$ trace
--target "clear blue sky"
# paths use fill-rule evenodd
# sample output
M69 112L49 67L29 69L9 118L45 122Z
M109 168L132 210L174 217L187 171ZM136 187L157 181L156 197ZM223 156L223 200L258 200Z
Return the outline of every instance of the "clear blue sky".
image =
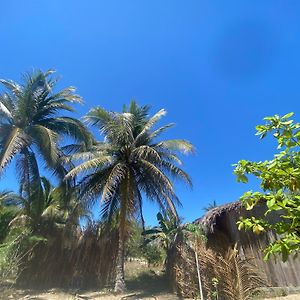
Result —
M79 110L81 115L97 104L112 110L119 110L134 97L140 104L151 104L154 112L163 107L169 112L164 122L173 121L178 125L170 132L170 136L188 139L197 147L197 155L186 158L185 168L192 176L195 188L191 191L178 185L177 190L184 206L179 212L188 222L202 215L202 208L215 199L219 204L236 200L247 189L255 188L255 184L244 185L236 183L231 165L241 159L262 160L272 156L274 149L272 143L259 141L255 135L255 125L259 124L263 116L294 111L299 121L300 93L300 1L276 0L223 1L131 0L125 1L103 0L54 0L49 1L33 0L1 1L0 34L0 77L19 81L21 73L36 68L44 69L55 68L62 77L60 86L75 85L87 104ZM16 188L15 174L10 169L0 183L0 188ZM148 223L154 223L157 208L146 204L145 215Z

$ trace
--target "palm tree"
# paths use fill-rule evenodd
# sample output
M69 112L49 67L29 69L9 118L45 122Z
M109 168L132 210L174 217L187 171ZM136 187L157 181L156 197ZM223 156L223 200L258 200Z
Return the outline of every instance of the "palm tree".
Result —
M204 211L207 212L208 212L213 209L217 207L218 205L216 201L217 200L213 200L213 202L209 203L208 206L203 208Z
M76 191L68 182L61 182L58 186L54 187L47 178L41 176L41 193L38 198L26 198L12 194L4 195L4 205L18 207L18 212L10 224L13 226L29 229L32 234L38 234L43 236L50 235L55 235L56 229L65 229L79 227L80 218L84 217L89 218L90 214L88 210L80 200L78 199ZM1 192L0 194L0 202L1 200Z
M63 154L58 145L61 137L66 136L71 138L76 141L80 142L84 141L88 142L92 140L91 135L84 125L77 119L67 116L61 116L62 111L73 112L72 103L82 103L82 98L74 93L75 89L71 87L66 88L56 93L53 90L58 79L51 76L54 72L52 69L46 72L38 71L25 75L24 79L24 83L20 84L9 80L0 79L0 82L8 91L0 95L0 175L15 156L17 159L17 169L20 181L20 194L24 197L28 199L32 198L36 199L40 197L42 193L40 176L37 157L39 155L50 169L63 178L66 172L62 165L62 159Z
M66 178L71 178L80 173L86 172L85 176L80 180L79 185L80 194L88 200L94 200L101 195L102 217L108 221L117 213L118 217L119 241L116 269L115 292L121 292L125 290L124 271L124 246L130 219L138 215L142 218L142 201L144 196L148 199L157 203L162 211L169 211L177 217L176 207L180 202L174 191L173 184L170 177L182 180L191 185L191 178L178 166L182 163L177 153L188 153L193 151L193 146L185 140L171 140L157 141L158 136L174 125L170 124L154 129L155 124L167 113L163 108L152 117L148 117L149 107L145 106L140 107L133 101L128 110L124 106L123 113L111 112L99 107L92 109L85 118L91 125L95 125L105 137L104 142L96 144L87 152L74 155L74 159L80 159L84 161L74 168L67 174Z

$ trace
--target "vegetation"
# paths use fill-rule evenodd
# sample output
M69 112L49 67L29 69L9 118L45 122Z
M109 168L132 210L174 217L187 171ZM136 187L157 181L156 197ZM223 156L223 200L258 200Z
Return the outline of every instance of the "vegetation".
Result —
M4 241L9 232L9 225L12 220L16 217L18 210L18 206L17 208L15 204L14 206L14 200L19 197L18 196L11 192L0 192L0 243Z
M165 253L167 254L174 242L177 236L181 229L180 226L180 221L174 215L168 214L164 217L162 213L158 213L157 218L159 225L152 228L146 230L142 232L142 235L146 237L145 238L144 244L148 245L147 244L155 242L163 249L164 249Z
M229 249L224 254L208 248L207 239L201 226L194 224L183 224L176 212L181 203L175 192L174 183L180 181L192 186L191 178L182 168L182 155L191 153L195 150L190 142L178 139L162 140L162 135L175 124L167 124L161 127L157 124L166 113L163 108L151 117L149 106L139 106L134 100L120 112L107 111L99 106L91 109L82 122L72 115L74 111L73 104L81 104L82 100L72 86L55 92L56 80L53 70L45 72L37 71L25 75L21 84L8 80L0 80L5 90L0 96L0 174L2 178L11 162L15 161L19 190L18 194L6 191L0 192L0 274L3 278L14 277L17 284L28 287L65 286L86 288L92 286L102 287L114 280L114 292L122 292L126 289L124 273L124 258L145 258L149 265L164 265L167 275L176 279L177 287L182 294L210 299L248 299L254 288L264 283L258 271L245 259L241 259L235 246ZM241 219L238 226L258 233L273 230L281 237L266 248L266 259L272 254L281 253L285 261L290 253L297 255L300 249L300 195L299 191L300 135L300 124L291 120L292 114L265 118L267 124L257 126L257 133L262 139L272 133L278 144L278 151L270 161L260 162L240 161L236 166L235 172L239 181L247 182L249 175L255 175L261 182L262 192L248 192L241 198L246 209L250 210L262 204L267 206L266 218L255 218ZM144 229L143 204L146 199L156 203L161 211L157 214L158 226ZM101 218L95 220L91 212L93 205L100 200ZM97 140L87 126L97 129L104 140ZM206 212L217 213L215 201L205 208Z
M5 170L13 159L16 161L16 171L19 181L19 195L8 193L2 193L0 201L1 227L1 239L3 243L1 248L3 261L9 266L13 262L17 262L14 271L22 273L22 268L27 270L31 264L30 255L34 258L33 251L37 246L60 235L63 230L76 231L79 226L79 218L85 216L87 212L82 202L77 198L74 182L64 180L65 175L71 166L67 159L67 154L75 150L86 146L94 140L86 127L76 118L62 115L62 111L69 113L74 111L72 104L82 103L80 96L76 95L72 86L57 92L53 92L58 79L53 77L54 71L50 70L46 72L37 71L24 75L24 82L20 84L9 80L0 80L1 84L8 90L0 95L0 175L3 175ZM53 187L50 181L40 175L40 164L47 166L47 174L51 170L59 182L58 187ZM65 140L71 141L76 144L66 145ZM5 269L5 264L1 266Z
M266 260L273 254L281 254L284 262L291 253L297 256L300 249L300 216L299 212L300 202L300 197L299 193L300 185L300 124L295 122L290 118L294 115L292 112L281 117L277 115L265 118L266 124L256 126L258 136L263 140L268 134L272 134L277 142L278 148L278 152L274 155L273 159L261 162L254 162L242 160L236 165L235 171L238 181L243 182L248 182L248 175L253 175L260 180L262 192L246 192L241 199L247 210L251 210L255 207L263 203L267 206L266 216L277 216L277 219L271 218L256 218L254 217L243 219L239 222L239 229L249 229L258 234L270 230L275 231L278 235L278 239L273 242L266 248Z

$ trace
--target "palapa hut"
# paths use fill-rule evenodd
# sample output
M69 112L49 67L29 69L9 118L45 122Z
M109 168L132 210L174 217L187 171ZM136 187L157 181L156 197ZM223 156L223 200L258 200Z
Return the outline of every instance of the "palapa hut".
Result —
M282 287L289 286L300 286L300 258L294 259L291 256L286 262L282 262L281 257L276 260L272 258L266 262L263 260L264 250L270 242L276 240L276 235L272 232L257 235L249 231L239 231L236 224L241 216L246 217L254 216L259 217L263 216L266 209L264 205L262 204L249 211L242 207L241 201L237 201L214 208L201 218L194 222L202 225L208 237L208 247L220 253L224 252L236 244L238 251L238 255L242 258L250 259L266 277L270 286L278 286ZM268 215L268 217L271 222L278 220L278 214Z

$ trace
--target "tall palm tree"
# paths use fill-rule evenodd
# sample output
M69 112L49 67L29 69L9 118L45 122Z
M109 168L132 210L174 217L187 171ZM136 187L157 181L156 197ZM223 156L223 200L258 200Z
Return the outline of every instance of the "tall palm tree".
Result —
M79 182L80 194L88 200L94 200L101 195L102 217L109 221L118 213L119 243L116 267L115 292L121 292L125 290L124 271L124 247L129 220L134 216L140 215L142 219L142 203L143 195L148 199L157 202L162 211L169 211L177 217L176 207L180 202L174 191L173 184L170 177L182 180L191 185L191 178L178 166L182 163L177 154L193 152L193 146L185 140L171 140L157 141L158 136L174 125L170 124L154 129L155 124L167 113L162 109L152 117L148 117L149 107L145 106L140 107L133 101L128 109L124 108L122 113L111 112L99 107L92 109L85 118L91 125L95 125L105 137L104 142L96 144L87 152L74 155L74 159L80 159L84 161L74 168L67 174L66 178L71 178L80 173L87 173Z
M78 119L67 116L60 116L63 111L74 112L71 104L76 103L82 103L81 97L75 94L75 89L72 87L65 88L58 92L53 92L58 79L51 76L54 72L52 69L46 72L36 71L24 76L24 82L20 84L9 80L0 79L0 83L8 90L0 95L0 175L15 156L17 159L17 169L20 180L20 193L27 198L36 198L41 196L41 187L37 156L41 156L47 167L63 177L66 174L61 161L62 153L58 145L61 137L66 136L71 138L76 141L80 142L84 141L88 142L92 139L91 135L84 125Z

